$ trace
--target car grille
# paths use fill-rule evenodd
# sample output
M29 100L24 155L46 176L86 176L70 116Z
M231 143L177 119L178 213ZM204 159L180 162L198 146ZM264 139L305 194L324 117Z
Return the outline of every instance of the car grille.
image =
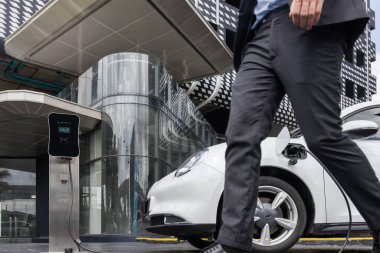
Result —
M166 220L164 220L165 224L181 223L185 223L183 222L188 223L185 220L179 217L173 216L165 216Z
M154 216L150 218L151 222L151 226L156 226L165 224L164 223L164 216Z
M164 216L160 215L162 216L155 216L151 217L151 226L155 226L171 224L188 224L188 222L181 218L176 216Z

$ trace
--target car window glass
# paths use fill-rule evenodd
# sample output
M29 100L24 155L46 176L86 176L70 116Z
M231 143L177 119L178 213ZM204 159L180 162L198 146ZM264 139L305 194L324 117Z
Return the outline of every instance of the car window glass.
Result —
M343 124L350 121L359 120L364 120L371 121L375 123L380 126L380 108L373 108L371 109L365 110L357 113L349 117L343 121ZM380 140L380 128L376 133L368 137L361 139L370 140Z

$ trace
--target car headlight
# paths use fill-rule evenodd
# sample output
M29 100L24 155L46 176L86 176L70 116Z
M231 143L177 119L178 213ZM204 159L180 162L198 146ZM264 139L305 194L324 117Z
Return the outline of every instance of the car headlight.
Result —
M186 160L176 171L175 173L175 177L179 177L191 171L191 169L201 162L206 156L208 152L208 149L204 149L202 150L197 152Z

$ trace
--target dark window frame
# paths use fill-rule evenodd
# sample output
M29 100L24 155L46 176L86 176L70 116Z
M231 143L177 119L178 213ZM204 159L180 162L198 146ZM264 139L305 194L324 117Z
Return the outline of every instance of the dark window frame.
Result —
M352 99L355 99L355 83L352 81L348 79L345 79L345 96Z
M361 67L365 66L365 53L359 50L358 50L356 54L356 65L359 67Z

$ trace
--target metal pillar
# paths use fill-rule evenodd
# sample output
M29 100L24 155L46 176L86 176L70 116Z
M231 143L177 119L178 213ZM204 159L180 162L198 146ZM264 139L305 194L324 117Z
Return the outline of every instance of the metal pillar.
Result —
M70 161L57 157L50 156L49 159L49 252L63 252L68 248L72 248L74 252L78 252L78 248L71 238L69 231L69 229L74 239L79 238L79 158L74 158ZM71 167L73 192L71 188L69 169L69 162ZM72 208L70 222L69 221L69 214L71 205L72 203Z

